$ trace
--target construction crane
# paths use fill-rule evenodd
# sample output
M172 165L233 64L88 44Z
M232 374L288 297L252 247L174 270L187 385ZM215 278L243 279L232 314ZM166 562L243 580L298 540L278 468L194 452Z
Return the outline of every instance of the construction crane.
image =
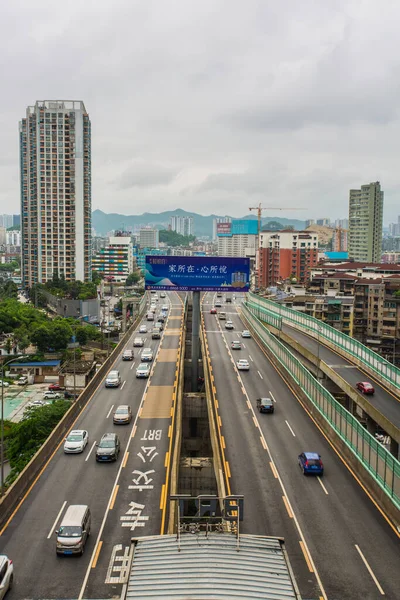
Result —
M276 207L262 207L261 203L259 203L259 205L255 207L249 207L250 212L251 211L257 211L258 221L258 235L260 234L261 230L261 223L262 211L269 210L307 210L304 208L298 208Z

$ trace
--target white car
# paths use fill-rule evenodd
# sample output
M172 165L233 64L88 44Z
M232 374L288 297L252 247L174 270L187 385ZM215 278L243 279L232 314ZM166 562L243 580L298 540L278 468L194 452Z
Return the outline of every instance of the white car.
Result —
M43 398L46 399L52 399L52 400L61 398L61 396L59 393L52 391L47 391L43 393Z
M86 446L88 442L88 432L85 430L74 430L65 438L64 449L64 453L79 453L83 452L83 451Z
M144 362L151 362L153 359L153 350L150 348L144 348L141 354L141 360Z
M9 387L9 383L2 380L0 380L0 387Z
M11 590L13 583L13 561L3 554L0 554L0 599L2 600L6 595L9 590Z
M166 297L166 293L165 292L161 292L160 294L160 298L165 298Z
M234 326L232 321L228 320L227 320L225 324L225 328L228 330L230 330L234 329Z
M168 305L163 305L161 310L164 312L168 312L169 308Z
M143 325L141 325L139 329L139 333L147 333L147 327L144 323Z
M28 402L28 407L42 407L48 404L48 403L42 400L35 400L29 403Z
M138 337L134 338L133 346L136 347L143 347L144 345L144 341L142 337Z
M242 338L251 338L251 335L249 331L248 330L244 330L241 335L242 335Z
M250 367L249 362L245 359L241 359L237 361L236 366L237 364L237 369L240 370L249 371Z
M140 363L136 371L136 378L147 378L149 377L151 368L149 363Z

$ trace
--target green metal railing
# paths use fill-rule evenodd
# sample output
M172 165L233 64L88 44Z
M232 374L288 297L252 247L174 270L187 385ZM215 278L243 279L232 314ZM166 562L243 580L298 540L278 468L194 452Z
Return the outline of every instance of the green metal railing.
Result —
M301 330L314 337L319 337L321 342L326 341L334 344L340 350L351 358L355 358L363 362L365 366L371 370L377 377L397 388L400 389L400 369L358 341L311 316L287 307L281 304L265 298L260 297L250 292L247 296L247 302L262 307L270 313L277 315L287 324Z
M311 374L302 364L268 329L257 316L263 308L250 302L242 305L242 314L248 320L260 339L295 380L314 406L330 425L352 452L378 483L398 509L400 509L400 462L365 429L352 414L343 407L335 399ZM264 321L266 315L262 310ZM268 318L275 317L272 313Z

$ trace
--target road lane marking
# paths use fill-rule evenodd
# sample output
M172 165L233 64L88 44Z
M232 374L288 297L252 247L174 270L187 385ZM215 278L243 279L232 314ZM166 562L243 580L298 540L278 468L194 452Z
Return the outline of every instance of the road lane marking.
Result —
M289 518L293 519L293 513L286 497L286 496L283 495L282 498L289 516Z
M110 504L109 509L110 510L112 510L114 507L116 497L119 489L119 485L116 485L114 489L114 490Z
M160 504L159 506L160 510L163 510L165 505L165 491L166 487L165 482L162 486L162 488L160 498Z
M252 357L250 356L252 355L249 355L249 359L253 362L254 362Z
M246 348L246 346L243 342L242 346L245 350Z
M164 467L167 467L169 460L169 452L167 451L165 456L165 460Z
M377 587L381 595L385 595L385 593L378 581L370 566L358 545L354 545L364 563L370 575Z
M132 366L131 365L130 370L132 370L133 369L135 365L135 361L133 361Z
M229 465L228 461L225 461L225 466L228 479L229 478L231 478L231 474Z
M227 448L226 447L224 436L221 436L221 441L223 449Z
M123 384L122 382L121 390L122 390L126 382L126 380L124 380Z
M318 475L317 478L320 484L326 495L330 495L329 494L327 490L320 477Z
M269 461L271 462L269 463L272 471L275 478L278 479L278 473L276 469L275 465L273 461ZM265 441L264 442L265 444Z
M92 562L91 568L96 568L99 556L103 543L103 541L99 541L99 542L97 546L95 556L93 561Z
M47 539L50 539L52 536L58 521L67 503L65 500L59 512L47 537Z
M253 414L253 421L256 427L258 428L259 426L258 422L255 416Z
M122 468L125 468L126 466L129 455L129 452L126 452L124 457L123 459Z
M249 409L251 410L251 404L249 400L247 399L246 403Z
M85 457L85 462L87 462L93 450L96 445L96 441L94 441L88 454L87 455L86 459Z
M260 439L263 446L265 450L267 449L264 439L261 435L260 438Z
M273 395L271 391L269 392L270 396L275 403L276 403L276 400Z
M263 377L261 373L259 372L261 371L257 371L261 379L263 379Z
M106 417L108 419L114 407L114 405L112 405Z
M300 546L302 551L309 570L312 573L314 573L313 564L312 564L310 555L308 549L303 541L299 541Z
M222 422L221 417L219 414L218 417L219 426L222 427Z
M289 429L293 436L293 437L297 437L296 436L288 421L286 419L285 422L287 425Z
M168 434L168 438L172 437L171 436L172 429L172 425L169 425Z
M131 436L132 439L135 435L137 429L137 425L134 425L133 430Z

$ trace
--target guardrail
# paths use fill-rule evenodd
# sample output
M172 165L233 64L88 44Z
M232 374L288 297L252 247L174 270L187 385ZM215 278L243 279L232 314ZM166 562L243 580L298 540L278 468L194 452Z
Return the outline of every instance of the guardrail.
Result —
M24 500L25 495L57 448L84 407L89 401L92 395L117 358L123 345L127 342L140 321L143 313L139 313L136 319L95 375L52 432L45 442L22 471L0 500L0 536L2 535L4 528L8 523L14 511Z
M383 505L396 524L400 526L400 462L387 451L357 420L353 415L342 406L313 376L302 364L268 329L255 315L256 308L246 305L242 305L242 315L263 344L265 350L274 360L286 380L293 381L297 387L303 392L303 398L308 399L307 408L321 427L329 436L330 441L348 458L360 478L378 502ZM365 472L361 472L360 465ZM369 477L363 477L366 473Z
M394 393L399 394L400 384L400 369L386 360L381 356L358 341L311 316L287 307L282 304L273 301L259 296L250 292L247 297L247 302L260 306L282 318L283 322L305 332L312 337L319 338L321 342L327 345L332 345L336 351L343 355L356 361L365 370L382 379L384 382Z

